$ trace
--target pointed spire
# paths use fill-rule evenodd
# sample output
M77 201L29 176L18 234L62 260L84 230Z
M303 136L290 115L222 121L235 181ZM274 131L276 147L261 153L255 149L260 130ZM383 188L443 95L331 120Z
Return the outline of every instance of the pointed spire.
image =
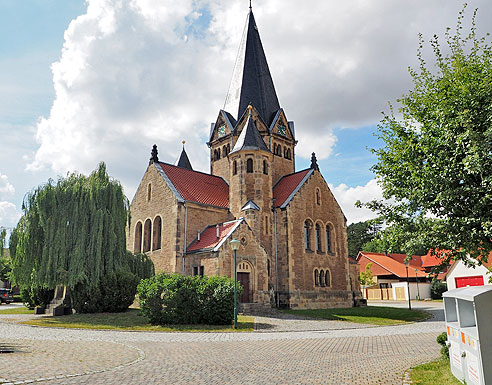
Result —
M184 147L185 143L184 139L182 142L183 146L182 151L178 159L176 160L175 165L175 166L193 171L193 169L190 162Z
M311 164L310 168L315 170L319 170L319 167L317 163L317 159L315 154L313 151L311 159Z
M252 117L252 106L248 105L249 113L248 119L231 153L236 152L242 150L260 150L269 151L269 150L261 136Z
M157 145L155 144L154 143L151 153L151 157L149 163L150 164L157 162L159 162L158 155Z
M280 108L277 96L275 89L254 17L251 7L246 22L228 93L225 102L224 109L235 116L239 120L249 103L253 105L259 113L264 122L269 125L276 113Z

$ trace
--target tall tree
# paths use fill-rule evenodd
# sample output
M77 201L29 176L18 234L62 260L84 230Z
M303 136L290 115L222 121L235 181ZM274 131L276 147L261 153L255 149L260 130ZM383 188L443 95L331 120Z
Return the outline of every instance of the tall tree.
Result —
M77 283L83 283L89 287L96 287L104 275L122 268L127 262L125 227L128 215L128 202L119 183L108 176L105 165L101 163L98 168L88 177L78 174L73 174L56 182L51 180L45 185L40 186L26 196L23 206L24 214L13 232L10 242L12 265L12 278L15 284L26 287L32 286L53 288L57 285L66 285L74 287Z
M377 234L380 226L372 221L367 221L363 222L359 222L350 224L347 228L348 246L349 256L356 257L359 251L363 250L362 246L373 239Z
M373 167L381 185L386 203L376 201L370 202L368 206L379 213L389 226L395 225L398 230L391 235L398 238L406 253L412 254L422 245L431 245L439 249L453 250L446 256L466 260L469 254L472 263L484 261L492 250L492 147L492 52L488 36L478 37L476 33L476 9L471 20L471 27L469 33L464 33L463 26L466 5L458 16L457 29L453 32L448 28L443 49L437 35L430 42L436 66L429 66L424 59L424 41L421 35L417 56L420 63L419 68L410 70L414 87L398 101L400 105L397 115L392 111L382 121L378 129L379 136L385 143L384 147L372 151L377 155L378 161Z

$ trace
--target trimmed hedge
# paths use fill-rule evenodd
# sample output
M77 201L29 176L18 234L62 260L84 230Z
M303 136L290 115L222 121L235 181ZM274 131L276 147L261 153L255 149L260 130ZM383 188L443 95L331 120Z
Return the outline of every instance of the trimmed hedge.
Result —
M96 288L91 288L87 285L81 284L77 284L72 290L72 305L77 313L119 312L123 312L133 303L135 296L139 279L136 275L126 271L106 274L101 280L99 284Z
M197 324L226 325L232 323L234 315L233 309L234 301L234 280L226 277L216 277L184 276L177 274L167 274L163 273L141 281L137 288L140 302L141 314L147 318L153 324ZM242 289L238 282L238 299L242 291Z

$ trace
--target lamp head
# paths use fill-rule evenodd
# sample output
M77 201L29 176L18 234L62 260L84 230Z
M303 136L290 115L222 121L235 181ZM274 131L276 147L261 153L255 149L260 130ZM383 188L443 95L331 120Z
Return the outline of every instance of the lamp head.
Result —
M230 242L231 249L234 251L238 250L240 242L239 240L234 239L233 238Z

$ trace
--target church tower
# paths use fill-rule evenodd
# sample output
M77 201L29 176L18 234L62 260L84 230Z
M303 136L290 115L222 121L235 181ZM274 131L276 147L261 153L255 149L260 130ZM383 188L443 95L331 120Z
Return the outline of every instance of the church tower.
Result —
M232 163L228 155L235 146L250 117L254 122L256 129L268 150L274 155L268 166L273 185L283 176L295 172L294 148L297 142L295 138L294 123L288 121L284 112L280 106L252 10L250 7L240 45L229 89L225 102L224 109L220 111L216 122L211 125L210 139L208 143L210 150L211 174L223 177L226 181L230 181ZM251 104L252 108L251 113L248 108Z

